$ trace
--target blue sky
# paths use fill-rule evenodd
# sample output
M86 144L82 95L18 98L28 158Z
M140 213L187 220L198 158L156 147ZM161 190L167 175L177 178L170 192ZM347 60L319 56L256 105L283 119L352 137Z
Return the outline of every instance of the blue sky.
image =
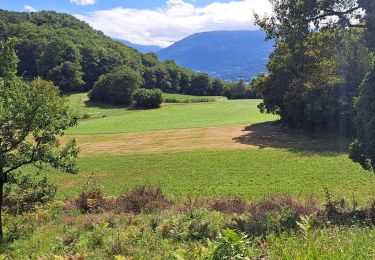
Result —
M96 0L95 4L85 5L78 5L70 2L70 0L0 0L0 9L3 9L17 11L25 11L24 6L31 6L38 10L55 10L55 11L71 13L92 11L106 9L110 9L121 6L121 7L134 8L144 9L155 8L160 7L166 4L166 0ZM192 2L195 6L199 7L207 5L216 1L212 0L196 0L194 1L185 1L188 2ZM225 0L219 2L230 2Z
M101 30L108 35L112 37L132 41L130 42L147 45L150 44L165 47L177 41L194 33L206 31L219 30L253 30L257 29L253 24L253 12L262 14L272 12L268 0L145 0L0 0L0 9L19 11L29 11L52 10L71 14L82 20L87 22L96 29Z

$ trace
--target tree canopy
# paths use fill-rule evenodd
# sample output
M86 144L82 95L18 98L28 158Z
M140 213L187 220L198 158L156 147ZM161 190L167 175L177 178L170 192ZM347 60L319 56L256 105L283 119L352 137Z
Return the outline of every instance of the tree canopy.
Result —
M142 77L138 72L133 70L130 67L124 66L115 69L110 72L106 74L101 76L95 84L93 89L89 93L90 100L95 102L112 104L117 105L122 105L129 106L132 102L132 95L134 91L142 86Z
M300 128L311 131L346 132L352 133L356 138L351 147L351 158L360 163L367 169L373 169L375 159L374 152L375 126L373 102L375 87L373 63L373 53L375 46L375 2L371 0L277 0L272 2L274 9L274 15L263 17L256 16L256 23L266 32L269 39L276 39L276 48L269 61L268 65L269 73L259 77L253 85L264 95L264 102L259 106L262 111L279 114L283 122L291 127ZM353 99L357 100L356 105L353 109Z
M14 41L11 40L1 45L0 52L0 171L0 222L1 224L1 210L3 198L3 188L5 184L14 180L19 173L23 166L32 164L40 167L47 164L55 168L59 168L71 173L76 173L77 170L74 158L77 156L78 151L74 140L67 143L65 147L60 148L59 138L64 134L64 131L76 124L76 119L71 115L69 107L60 96L58 88L51 83L38 78L30 83L26 83L20 78L16 76L18 59L13 49ZM0 236L2 235L2 228L0 223Z

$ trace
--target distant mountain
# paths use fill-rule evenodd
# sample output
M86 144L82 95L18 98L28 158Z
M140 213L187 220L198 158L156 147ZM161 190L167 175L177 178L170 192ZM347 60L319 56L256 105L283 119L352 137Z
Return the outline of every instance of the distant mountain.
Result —
M114 39L115 40L119 42L124 44L125 45L133 48L138 50L139 51L143 53L147 53L151 52L155 53L163 49L159 46L155 45L143 45L135 44L131 42L126 40Z
M265 68L269 55L273 48L273 41L265 41L265 34L260 31L212 31L210 32L198 33L190 36L158 52L157 53L161 60L171 59L176 61L180 65L196 71L207 72L212 76L221 78L225 80L236 81L241 78L247 81L254 77L260 72L266 72Z

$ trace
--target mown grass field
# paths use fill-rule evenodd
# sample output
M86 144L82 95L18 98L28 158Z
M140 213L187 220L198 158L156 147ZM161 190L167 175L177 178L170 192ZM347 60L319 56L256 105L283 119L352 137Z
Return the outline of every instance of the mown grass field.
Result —
M91 119L81 121L78 127L70 130L67 134L104 134L127 133L152 131L174 129L220 126L226 125L251 124L274 120L277 118L271 115L264 115L260 114L256 106L261 102L257 100L224 101L184 104L164 104L161 109L151 110L133 110L114 108L108 108L92 107L85 102L85 97L81 94L70 96L71 103L74 111L80 115L88 113L95 116Z
M195 96L189 95L177 94L163 93L163 99L165 103L190 103L209 102L224 101L228 99L226 97L216 96Z
M241 133L234 132L232 136L218 136L227 128L220 128L214 133L209 132L210 138L206 136L196 137L195 142L207 142L202 146L187 146L183 138L172 137L174 142L163 143L163 137L155 142L156 136L164 130L176 129L177 137L181 128L203 128L227 125L250 125L278 119L274 116L261 114L256 107L260 100L239 100L189 104L174 106L165 105L159 110L137 111L103 109L108 112L108 117L81 121L78 127L68 132L79 139L82 134L82 145L86 142L90 145L96 142L101 142L89 153L82 153L79 162L80 174L76 176L53 175L53 179L60 185L59 196L61 197L77 195L89 177L94 173L107 195L118 195L123 189L133 187L138 184L147 183L161 186L168 196L175 198L182 198L188 195L216 197L227 196L240 196L250 200L262 198L271 194L288 194L305 198L312 196L323 199L325 187L338 197L355 198L364 202L375 194L374 189L375 177L365 171L349 160L345 151L347 143L335 143L330 145L324 140L290 135L286 133L278 134L265 132L267 128L253 130L263 138L252 138L239 145L237 138L241 137ZM115 151L116 140L121 143L120 137L110 133L133 133L138 131L137 144L144 139L151 139L153 147L158 149L146 150L151 143L145 143L141 148L128 139L126 145L133 149ZM75 109L81 112L94 111L103 112L98 108L89 108L84 106L82 94L69 96ZM234 143L230 150L227 145L220 147L224 143ZM211 149L208 142L217 143Z
M82 189L90 175L94 173L107 195L119 195L123 189L146 183L162 187L166 194L171 198L184 199L187 195L212 197L237 196L243 197L248 200L257 200L272 194L288 194L297 197L306 198L312 196L324 199L324 187L328 188L333 194L351 200L353 196L360 201L368 200L375 192L375 179L373 175L364 171L349 160L345 154L330 154L318 153L308 154L280 149L275 150L255 149L250 150L228 151L196 151L172 153L163 153L140 155L109 155L80 157L79 164L81 173L76 176L54 175L54 180L61 185L60 196L76 196Z

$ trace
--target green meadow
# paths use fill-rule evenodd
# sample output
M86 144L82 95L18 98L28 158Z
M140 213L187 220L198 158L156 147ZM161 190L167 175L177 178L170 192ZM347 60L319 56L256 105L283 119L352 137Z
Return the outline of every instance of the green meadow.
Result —
M303 146L297 148L286 143L273 147L266 146L259 148L250 147L238 150L214 149L202 149L190 151L170 152L161 151L143 154L101 154L99 149L97 154L81 155L78 161L80 172L78 176L50 175L59 186L59 197L71 197L78 194L89 177L94 175L107 195L117 195L125 189L144 183L161 186L170 198L183 198L188 195L213 197L232 196L239 196L249 200L256 200L272 194L287 194L303 198L314 197L324 199L324 187L339 197L356 198L361 201L367 201L374 194L375 177L364 170L358 165L349 160L345 148L329 147L324 140L313 140L306 138L306 142L302 142ZM83 94L69 96L73 109L82 113L105 114L105 117L82 120L76 128L70 130L69 134L79 135L84 133L86 141L106 141L105 135L110 139L112 133L144 133L145 138L154 131L189 128L201 128L226 125L249 125L276 120L276 116L260 114L257 106L261 100L222 101L173 105L164 103L162 109L136 111L113 108L88 107Z
M67 97L76 114L82 118L77 127L69 131L67 138L76 137L83 150L78 159L79 175L70 175L51 170L50 180L58 186L57 200L40 207L36 212L12 219L6 227L6 233L15 236L15 241L0 245L0 252L23 259L33 259L44 255L48 259L129 259L122 256L130 256L135 259L214 259L211 254L223 246L238 250L254 259L335 259L373 259L374 230L360 224L352 226L320 225L313 210L308 222L292 212L294 203L302 203L308 209L323 210L326 202L325 188L336 198L369 206L374 198L375 176L349 160L346 150L349 140L339 139L335 141L293 133L272 123L277 117L259 113L257 106L261 100L248 100L228 101L220 98L216 101L189 103L165 103L158 110L135 110L112 107L90 106L85 94L75 94ZM160 187L165 198L177 204L168 208L147 212L87 211L83 213L76 208L84 190L98 186L109 205L126 194L136 194L134 188L141 185ZM274 195L292 199L292 204L274 213L256 213L253 219L243 208L239 213L225 212L226 207L231 210L231 200L241 199L246 203L273 203ZM217 200L227 202L223 212L208 208L212 204L194 204L201 200L207 203ZM228 227L233 228L238 235L221 238ZM242 236L258 229L264 237ZM255 230L247 230L237 221L238 217ZM279 222L288 228L285 232L277 233ZM356 212L356 206L350 206L342 212ZM148 197L134 198L134 204L142 201ZM118 145L125 145L129 150L119 150ZM13 223L22 223L22 229L18 229ZM197 140L205 141L205 145L196 144ZM290 219L291 227L283 218ZM29 234L18 238L18 234ZM142 145L143 140L149 140Z
M176 129L210 127L217 126L247 124L252 124L275 120L278 118L272 115L266 115L259 113L257 106L261 100L250 100L228 101L208 102L184 104L164 104L161 109L151 110L137 110L121 109L113 107L91 107L86 98L83 94L77 94L69 97L74 112L80 115L87 114L93 117L86 120L82 120L77 127L70 130L67 134L105 134L126 133L141 132Z
M375 192L375 176L363 170L357 165L350 161L345 154L307 153L282 149L249 149L251 150L228 151L199 151L137 155L116 155L86 156L79 159L80 174L75 176L53 175L53 179L61 186L59 193L61 197L76 197L92 173L99 182L108 196L119 195L124 189L128 189L140 184L150 184L162 187L163 191L171 198L184 199L187 195L210 197L238 196L250 200L258 200L273 194L286 194L301 198L316 197L323 200L325 195L324 188L326 187L335 195L349 199L356 198L362 201L367 201Z

